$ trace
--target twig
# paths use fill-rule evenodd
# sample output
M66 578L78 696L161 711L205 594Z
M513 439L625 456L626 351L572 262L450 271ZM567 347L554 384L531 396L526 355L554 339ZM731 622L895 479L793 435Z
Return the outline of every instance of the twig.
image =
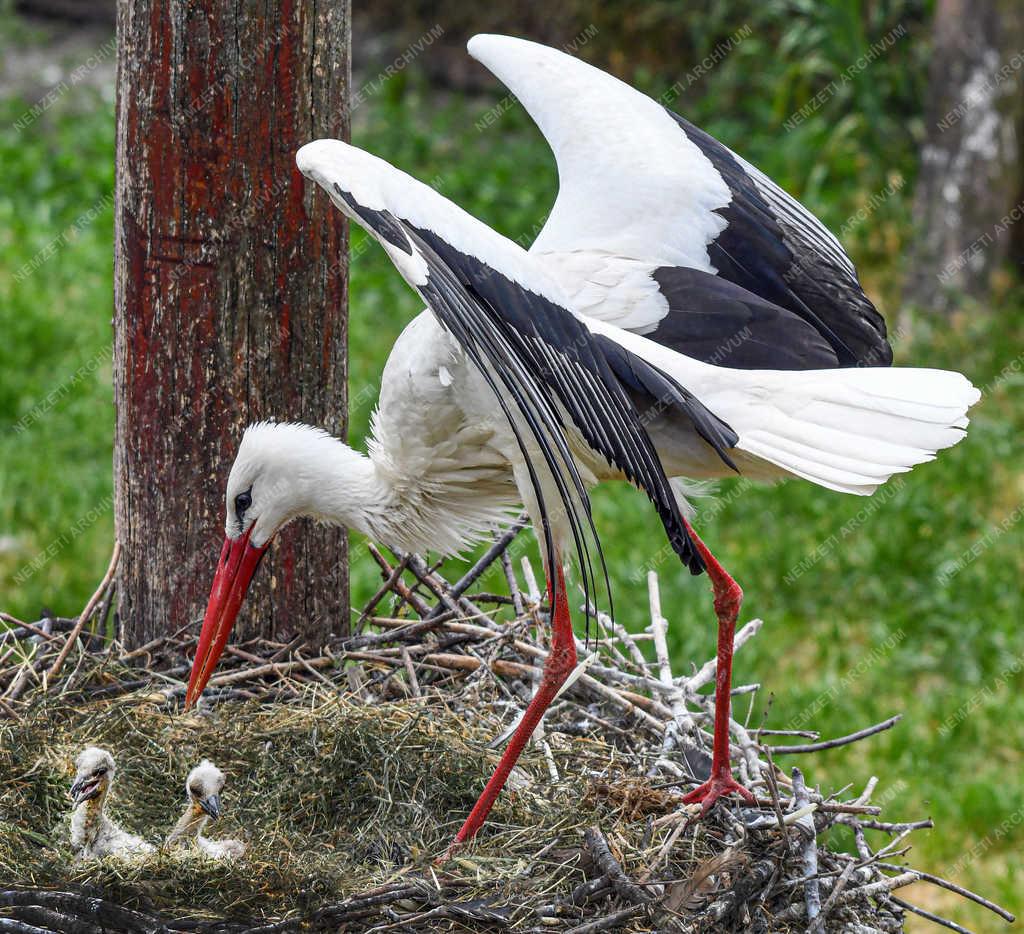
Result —
M431 608L423 599L413 592L402 582L400 574L395 575L395 570L372 543L368 542L367 549L389 577L394 576L392 587L414 610L424 620L431 614Z
M57 658L45 675L44 684L47 684L54 679L59 672L69 654L83 627L104 595L113 578L118 562L121 549L120 542L115 541L113 551L107 571L99 586L87 603L74 627L69 634Z
M661 683L667 687L673 687L673 681L666 636L667 628L667 621L661 613L660 596L657 573L651 569L647 575L650 618L650 630L653 635L658 668L658 676Z
M281 675L302 668L318 668L333 667L334 661L326 656L298 661L269 663L255 668L213 676L208 683L209 687L219 687L255 679L268 675Z
M927 872L915 870L921 880L926 881L955 893L984 907L998 915L1008 922L1012 923L1016 920L1016 916L1006 909L968 889L943 878ZM885 862L877 864L883 868L899 872L907 868Z
M786 824L781 805L781 799L778 788L776 768L772 759L771 751L766 746L765 751L767 766L763 771L769 791L771 803L776 817L778 826L784 838L786 833Z
M521 557L521 565L525 581L527 586L527 591L535 610L539 607L542 598L532 566L527 556Z
M974 934L970 930L950 920L928 911L904 900L896 896L892 895L889 900L904 909L951 930L958 932L958 934Z
M451 585L450 592L450 597L457 600L482 575L499 556L503 556L511 543L526 526L529 520L526 513L522 512L516 519L458 581Z
M855 868L855 863L848 863L841 873L814 923L814 930L807 934L816 934L824 929L825 921L838 900Z
M394 585L405 569L407 563L403 557L395 567L386 571L382 570L384 582L371 598L362 610L354 628L356 635L360 632L365 621L369 617L380 602L388 593L393 592ZM375 557L379 556L379 552L376 553Z
M143 914L98 897L80 895L76 893L41 889L23 888L0 891L0 905L13 907L38 905L69 914L84 915L113 930L143 934L154 934L165 929L164 925Z
M803 832L805 840L802 849L805 900L808 921L812 922L812 927L818 927L814 923L821 910L820 892L818 879L817 836L813 814L809 814L796 823ZM810 800L802 772L799 768L793 767L792 774L794 803L798 809L809 806Z
M406 671L412 693L414 697L421 697L422 693L420 687L410 654L407 648L403 646L401 653L402 660Z
M511 559L506 549L501 553L500 558L502 568L508 584L512 603L516 617L521 617L525 615L525 606L515 573ZM481 594L477 593L477 599L481 600Z
M858 898L866 899L887 893L920 880L919 874L913 871L906 871L897 876L883 878L875 882L846 891L839 895L836 899L836 904L845 904Z
M924 819L916 821L904 822L886 822L867 819L860 819L859 822L862 827L868 829L873 829L891 833L904 833L910 830L919 829L929 829L934 827L934 822L930 819Z
M817 809L823 813L854 814L879 814L881 810L878 806L860 805L837 802L817 802ZM770 807L774 804L770 798L755 797L756 805L763 807ZM814 800L816 796L812 794L810 799Z
M93 627L94 631L98 631L101 636L105 635L107 620L117 592L117 582L116 578L109 587L97 614L95 615L96 623Z
M824 741L807 744L786 745L775 745L771 747L774 754L786 754L809 753L834 748L852 743L892 728L898 722L902 719L903 714L897 714L884 721L851 734Z
M46 641L51 642L60 641L57 637L46 631L35 624L25 622L18 619L5 612L0 612L0 620L13 627L19 628L32 635L38 636ZM11 630L5 630L4 635L16 632L16 628Z
M637 635L631 634L619 623L613 620L605 614L597 611L592 606L590 610L597 620L599 625L613 633L626 648L634 664L640 672L647 673L647 661L637 643Z
M648 894L629 879L611 852L608 842L599 828L595 826L587 829L584 834L585 843L599 869L607 876L618 894L632 904L644 904L650 901Z
M585 924L569 929L565 934L590 934L618 927L623 922L645 910L645 906L639 905L634 905Z

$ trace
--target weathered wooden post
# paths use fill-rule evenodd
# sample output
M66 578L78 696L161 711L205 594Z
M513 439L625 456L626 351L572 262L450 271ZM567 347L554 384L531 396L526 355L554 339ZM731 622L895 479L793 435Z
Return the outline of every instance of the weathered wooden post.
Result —
M261 419L300 419L342 434L346 410L346 288L345 235L339 215L324 198L314 199L294 166L294 153L302 143L321 136L347 138L350 71L350 10L348 0L280 0L232 5L208 0L119 0L115 265L115 530L123 549L117 582L122 638L135 646L201 616L223 535L224 484L244 424ZM312 644L347 625L347 568L344 533L304 526L286 530L268 555L242 617L240 635L306 636Z

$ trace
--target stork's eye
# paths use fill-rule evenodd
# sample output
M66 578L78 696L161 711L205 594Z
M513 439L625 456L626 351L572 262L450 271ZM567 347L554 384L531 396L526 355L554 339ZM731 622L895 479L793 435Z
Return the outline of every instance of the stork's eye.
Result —
M101 777L106 774L107 774L108 770L107 766L102 766L94 771L93 776L96 777Z
M237 518L241 521L247 509L251 506L252 501L251 490L251 486L250 489L237 495L235 499L235 506Z

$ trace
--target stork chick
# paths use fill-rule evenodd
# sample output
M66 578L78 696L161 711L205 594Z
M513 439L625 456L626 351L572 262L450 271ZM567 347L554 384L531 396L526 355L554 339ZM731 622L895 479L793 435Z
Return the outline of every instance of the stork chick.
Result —
M203 854L216 859L231 859L239 857L244 853L245 845L242 841L230 839L222 840L209 840L201 834L208 820L219 818L222 812L220 794L225 783L225 774L208 759L204 759L189 774L186 780L186 808L165 842L168 847L184 847L194 843Z
M76 776L68 792L76 806L72 816L70 842L79 859L113 856L123 858L138 858L154 851L154 847L140 837L127 832L108 817L104 809L106 799L113 782L115 767L114 759L108 751L98 747L87 747L76 759Z

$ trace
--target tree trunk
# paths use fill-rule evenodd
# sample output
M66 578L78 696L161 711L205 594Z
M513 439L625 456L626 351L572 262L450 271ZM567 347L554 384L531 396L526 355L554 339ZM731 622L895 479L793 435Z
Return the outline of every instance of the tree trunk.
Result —
M934 42L925 140L915 198L914 218L917 237L907 298L918 306L948 310L956 306L958 296L965 293L984 301L991 295L995 274L1006 267L1007 260L1020 260L1022 210L1024 99L1022 80L1024 64L1024 5L1018 0L939 0L935 13Z
M344 434L346 407L346 241L341 216L307 187L293 164L296 148L316 137L347 138L350 73L350 12L347 0L269 0L231 5L203 0L119 0L115 268L115 523L123 550L118 579L120 629L127 644L136 645L201 618L223 536L226 480L244 425L260 419L301 420ZM310 527L289 527L266 556L240 619L240 636L306 637L311 644L347 627L348 582L344 532Z

